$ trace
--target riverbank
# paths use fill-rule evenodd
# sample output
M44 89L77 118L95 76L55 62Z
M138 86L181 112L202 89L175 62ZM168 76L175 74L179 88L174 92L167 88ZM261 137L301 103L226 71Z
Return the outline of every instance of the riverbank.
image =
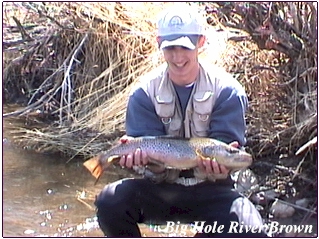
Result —
M142 74L164 62L157 48L154 16L165 6L172 3L126 3L122 2L64 3L22 2L24 3L4 3L4 52L3 97L4 103L11 103L18 98L21 108L4 113L4 118L19 120L21 124L10 129L15 145L42 153L62 153L68 161L76 157L86 159L109 147L125 133L124 122L128 96ZM245 87L249 100L250 107L247 113L247 151L253 155L256 162L252 167L259 188L254 192L248 191L250 197L255 196L256 204L262 204L267 219L273 202L277 199L293 204L302 199L307 199L306 211L301 209L302 221L315 216L312 211L316 209L315 201L317 193L317 144L313 141L317 134L317 4L310 2L277 2L267 3L220 2L216 3L192 3L207 15L208 27L208 43L202 50L201 57L213 64L223 67L229 72ZM300 154L294 155L303 145L307 145Z
M15 99L25 103L25 107L19 111L3 115L25 118L31 123L35 121L43 121L42 127L20 128L16 133L16 141L43 152L50 151L60 151L68 155L89 157L106 148L126 132L123 125L128 95L141 75L164 62L157 48L154 16L158 14L162 8L172 3L149 3L52 3L44 5L40 3L5 3L4 25L4 102L10 103ZM250 107L247 113L247 148L256 158L274 154L294 154L301 146L314 138L317 134L317 37L312 34L317 25L316 19L317 7L315 3L300 3L307 12L307 17L300 12L298 3L262 3L245 4L241 3L213 3L193 4L207 15L208 28L207 32L208 42L202 50L200 57L213 64L223 67L235 77L245 87L249 100ZM228 8L233 8L233 15L229 15ZM270 23L272 27L269 31L265 30ZM299 20L289 18L295 14ZM264 13L258 16L256 9ZM239 18L244 24L236 23ZM275 19L283 24L275 24ZM228 26L233 20L234 26Z

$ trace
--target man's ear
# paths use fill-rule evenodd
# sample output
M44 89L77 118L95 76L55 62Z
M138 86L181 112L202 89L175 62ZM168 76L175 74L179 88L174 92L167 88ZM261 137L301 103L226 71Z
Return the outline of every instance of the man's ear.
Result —
M199 48L203 47L206 41L206 36L202 35L202 37L201 35L198 41L198 46Z

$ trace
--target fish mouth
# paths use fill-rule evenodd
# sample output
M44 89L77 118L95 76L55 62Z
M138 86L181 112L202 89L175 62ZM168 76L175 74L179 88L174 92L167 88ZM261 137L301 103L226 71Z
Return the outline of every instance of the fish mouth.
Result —
M247 155L246 156L242 157L244 156L236 158L235 157L235 162L243 164L249 164L249 165L251 164L253 160L251 156Z
M246 156L244 157L243 156L236 158L238 157L233 158L233 159L230 163L228 159L228 161L225 161L224 165L227 167L232 168L244 168L250 166L252 164L252 160L253 161L251 156ZM223 164L222 162L221 164Z

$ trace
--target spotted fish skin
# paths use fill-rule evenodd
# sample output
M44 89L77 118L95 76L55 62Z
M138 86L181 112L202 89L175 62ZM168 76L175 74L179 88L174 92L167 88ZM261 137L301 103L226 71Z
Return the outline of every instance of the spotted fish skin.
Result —
M207 138L175 138L163 136L145 136L133 138L124 143L119 144L106 151L102 152L96 156L84 162L84 166L89 170L94 177L98 179L109 166L124 155L134 153L139 148L147 153L150 163L160 164L167 168L181 169L189 169L197 167L197 158L200 157L206 160L216 160L219 164L223 165L230 170L236 170L248 167L252 162L252 156L246 152L238 149L215 139Z

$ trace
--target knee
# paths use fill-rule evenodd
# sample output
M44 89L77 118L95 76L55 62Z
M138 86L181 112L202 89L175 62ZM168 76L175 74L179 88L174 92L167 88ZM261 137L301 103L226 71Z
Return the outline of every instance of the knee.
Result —
M113 197L108 193L107 186L97 195L96 196L95 201L94 203L97 208L98 209L108 207L108 205L110 201L109 199Z
M109 212L116 208L119 202L118 198L122 195L118 195L113 188L114 186L111 184L109 184L104 187L100 193L96 196L95 203L94 203L98 210L108 211Z
M128 180L123 181L122 180L106 185L103 189L96 197L95 202L95 206L98 208L96 209L105 212L107 211L108 214L113 214L115 215L123 209L133 201L132 197L134 193L134 187L131 187L132 182L131 184Z

